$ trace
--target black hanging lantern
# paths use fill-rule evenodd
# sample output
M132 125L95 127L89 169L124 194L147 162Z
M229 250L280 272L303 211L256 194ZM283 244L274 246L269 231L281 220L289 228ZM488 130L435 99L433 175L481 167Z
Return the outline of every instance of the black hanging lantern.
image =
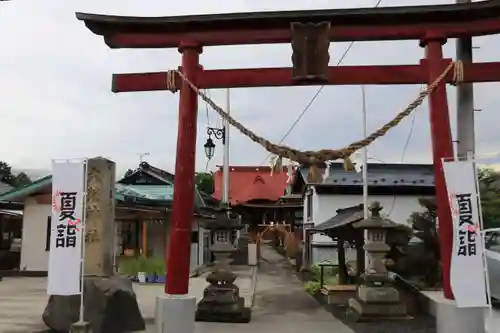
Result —
M204 146L206 156L209 161L214 155L215 151L215 144L212 139L213 138L209 137L206 142Z

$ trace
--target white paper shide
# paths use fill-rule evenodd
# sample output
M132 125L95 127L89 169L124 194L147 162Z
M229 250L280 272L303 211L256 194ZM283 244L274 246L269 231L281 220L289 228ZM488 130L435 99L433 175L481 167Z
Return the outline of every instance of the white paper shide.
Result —
M479 208L479 203L476 184L475 162L471 161L455 161L443 162L443 167L450 204L453 226L453 246L452 250L450 283L458 307L484 307L488 305L487 298L484 262L483 255L484 255Z
M52 169L52 212L50 246L47 294L53 295L71 295L80 294L80 282L82 250L82 240L84 216L85 165L85 161L65 161L63 162L53 162Z

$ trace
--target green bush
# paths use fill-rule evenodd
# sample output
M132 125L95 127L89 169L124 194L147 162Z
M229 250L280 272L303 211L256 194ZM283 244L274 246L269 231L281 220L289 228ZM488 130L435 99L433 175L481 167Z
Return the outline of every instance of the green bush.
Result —
M338 285L339 282L338 275L334 276L326 277L324 279L324 284L327 285Z
M164 276L166 271L165 267L165 263L163 259L155 258L147 258L143 256L140 256L135 258L125 258L120 262L119 267L120 272L129 276L136 276L138 272L143 272L149 275L153 275Z
M319 282L315 281L308 281L304 286L304 290L311 295L315 296L315 295L319 294L321 290L321 286Z
M166 274L166 270L165 261L162 259L156 258L152 258L151 260L150 258L152 269L157 276L165 276Z
M143 272L147 273L148 267L148 259L142 255L141 255L136 258L138 272Z
M325 266L323 269L323 279L326 281L328 278L337 276L339 271L338 266ZM319 281L321 278L321 269L319 264L314 264L310 269L311 273L316 281Z
M136 276L139 270L138 269L138 263L136 259L137 258L124 258L120 260L119 267L119 271L124 274L128 276Z

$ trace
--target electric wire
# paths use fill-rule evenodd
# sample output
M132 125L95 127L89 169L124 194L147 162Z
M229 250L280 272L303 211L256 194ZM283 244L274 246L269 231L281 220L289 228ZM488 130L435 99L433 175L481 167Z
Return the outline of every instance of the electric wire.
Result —
M401 156L400 163L403 163L407 149L411 140L414 128L416 118L416 114L414 113L411 120L410 129L407 138L403 147L402 155ZM394 194L393 198L389 212L387 215L390 216L393 211L395 207L397 197Z
M205 102L206 115L207 119L207 126L211 126L210 125L209 108L208 103ZM206 95L210 98L210 91L208 89L204 89L206 90L204 91Z
M209 107L208 105L209 104L205 102L206 115L207 119L207 127L210 127ZM211 160L211 156L209 159L207 155L205 167L205 173L208 172L208 171L209 164ZM207 96L210 97L210 91L209 89L205 89L204 91Z

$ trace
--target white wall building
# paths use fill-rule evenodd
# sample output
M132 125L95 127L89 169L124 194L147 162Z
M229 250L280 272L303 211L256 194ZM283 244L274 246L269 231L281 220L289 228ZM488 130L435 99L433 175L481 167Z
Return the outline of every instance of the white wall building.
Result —
M433 165L395 164L368 164L368 203L379 201L383 208L381 214L399 223L405 223L412 212L422 211L418 198L434 196L434 172ZM320 185L307 182L308 168L300 168L297 173L293 188L295 192L302 192L304 196L304 229L312 228L328 220L337 214L337 210L355 206L363 203L362 186L362 178L361 173L345 172L341 163L335 163L330 166L329 174ZM336 262L337 258L336 244L330 237L319 234L314 234L311 239L312 251L312 264L325 260ZM355 260L355 249L346 251L348 260Z

